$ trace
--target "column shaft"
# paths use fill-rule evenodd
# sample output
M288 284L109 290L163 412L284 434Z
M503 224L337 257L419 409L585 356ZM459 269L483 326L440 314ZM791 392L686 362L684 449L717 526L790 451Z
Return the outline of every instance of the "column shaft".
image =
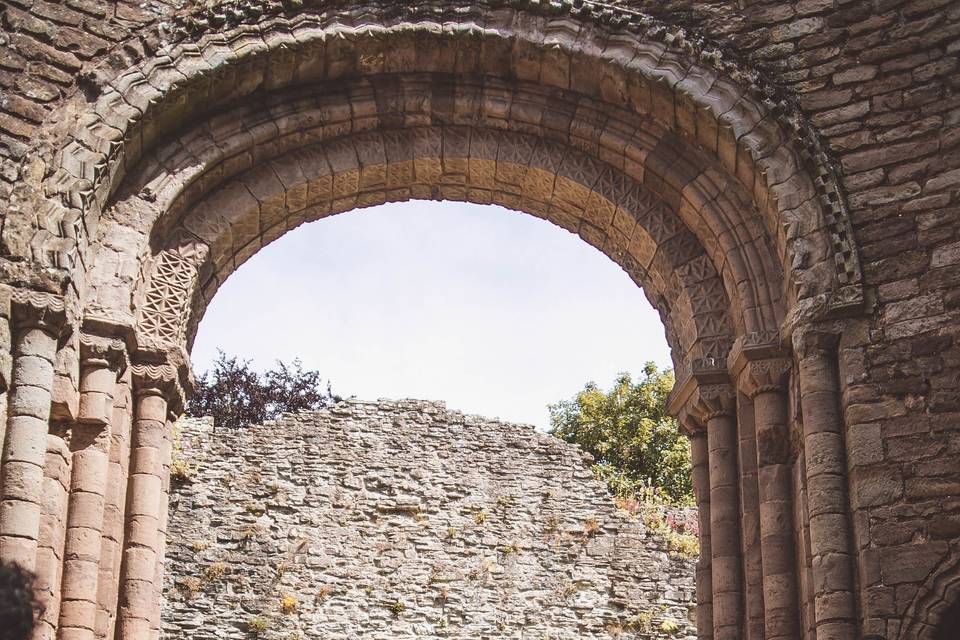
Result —
M14 355L9 396L6 434L4 439L0 474L0 561L15 562L32 572L35 568L43 500L44 468L46 455L53 379L53 364L57 348L57 338L49 327L29 327L17 332L14 344Z
M757 461L759 481L760 545L762 559L764 592L764 621L767 640L793 640L799 636L799 619L797 585L797 565L795 551L789 432L787 422L785 389L764 389L753 397L757 437Z
M799 360L799 377L803 423L810 536L814 585L815 621L818 640L841 640L856 637L856 608L853 585L853 568L850 545L844 434L840 406L838 369L832 354L820 349L814 349Z
M714 640L743 640L741 625L742 616L741 597L742 582L740 548L738 479L737 456L737 424L730 412L707 417L710 478L710 507Z
M162 455L167 413L167 401L159 391L152 389L136 391L136 413L133 429L125 544L119 597L118 640L144 640L150 638L151 623L155 602L154 580L159 552L158 541L161 509L167 508L162 503L163 464Z
M705 431L698 431L691 436L692 482L698 510L700 547L700 555L696 568L696 585L697 603L696 616L697 636L699 640L711 640L713 636L713 610L711 564L710 498L710 486L707 439Z
M113 638L116 615L124 537L124 515L127 493L130 450L130 430L132 422L129 379L118 385L113 411L107 490L105 501L101 546L100 573L97 586L98 609L94 636L99 640Z
M108 477L111 434L110 423L114 390L117 375L106 360L90 360L82 366L80 384L80 421L74 425L71 446L73 452L72 477L65 549L59 636L60 640L93 640L97 606L97 592L102 544L101 537Z
M164 566L169 508L170 470L172 459L172 449L173 445L172 436L173 425L168 422L165 431L161 451L162 473L162 492L158 526L157 545L158 550L154 576L154 607L151 618L151 640L159 640L160 634L160 622L163 591Z
M43 509L37 555L35 592L42 611L38 618L33 635L34 640L51 640L56 637L60 611L60 601L70 481L71 454L61 433L49 433L47 437L46 463L44 468Z
M754 416L754 408L752 402L742 394L738 394L737 416L738 415L739 460L741 519L740 523L744 579L744 600L746 619L745 639L750 640L763 640L765 636L764 589L762 558L760 550L760 522L759 493L757 467L757 445Z

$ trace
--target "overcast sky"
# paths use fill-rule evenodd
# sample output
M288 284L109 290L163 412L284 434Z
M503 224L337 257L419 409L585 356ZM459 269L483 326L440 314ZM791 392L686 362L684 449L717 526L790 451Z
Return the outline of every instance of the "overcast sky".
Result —
M589 379L607 387L619 371L638 372L647 359L669 367L669 355L659 318L640 291L619 266L572 234L539 219L491 206L416 201L355 211L305 225L263 249L236 272L219 291L201 324L192 355L197 373L210 367L218 348L251 361L258 370L271 367L276 359L301 359L306 368L319 370L338 394L363 398L414 398L444 400L449 408L544 427L548 426L547 404L574 395Z

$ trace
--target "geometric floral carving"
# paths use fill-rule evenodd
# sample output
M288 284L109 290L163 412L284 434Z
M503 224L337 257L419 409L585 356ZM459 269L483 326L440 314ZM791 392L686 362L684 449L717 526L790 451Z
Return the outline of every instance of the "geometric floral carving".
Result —
M181 342L187 319L188 304L197 276L197 271L193 264L181 257L166 251L162 251L154 268L147 291L138 325L139 332L142 336L177 345Z

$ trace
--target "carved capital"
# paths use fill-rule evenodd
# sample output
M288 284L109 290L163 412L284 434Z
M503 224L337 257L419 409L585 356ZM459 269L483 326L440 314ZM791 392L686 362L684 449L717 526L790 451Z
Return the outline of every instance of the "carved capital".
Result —
M131 367L133 390L136 395L160 395L166 399L170 413L175 417L179 416L193 390L193 378L188 358L181 348L175 348L157 351L141 348L135 355Z
M749 361L780 357L785 356L787 351L783 346L779 331L760 331L752 332L739 336L732 346L727 362L730 373L736 379L740 372Z
M737 379L739 390L752 399L757 395L765 392L785 390L789 372L792 367L792 362L786 358L770 358L761 360L747 362L741 370Z
M691 399L692 403L690 407L691 413L695 414L702 423L706 424L712 419L724 416L734 416L736 409L736 396L733 386L729 384L700 385Z
M668 401L667 412L677 417L689 433L694 433L705 428L707 418L703 416L714 413L712 411L704 412L701 398L711 399L719 393L720 389L728 389L732 400L735 405L735 395L730 384L730 377L725 368L725 358L711 358L707 360L695 360L682 380L676 383Z
M39 328L52 335L59 337L67 322L67 313L63 297L57 295L25 289L14 289L10 296L10 314L12 326L19 329L30 328Z
M127 347L124 341L118 338L105 337L84 332L80 333L80 363L81 367L97 363L110 369L119 375L123 373L129 365L129 359Z

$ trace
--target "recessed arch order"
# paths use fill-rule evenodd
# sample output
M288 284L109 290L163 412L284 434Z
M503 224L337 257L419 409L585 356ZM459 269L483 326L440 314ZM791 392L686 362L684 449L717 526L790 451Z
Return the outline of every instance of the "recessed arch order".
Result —
M691 56L563 16L553 18L505 11L473 21L373 21L348 14L303 15L198 38L112 80L81 123L83 130L59 152L61 164L49 183L63 186L61 201L82 204L78 266L97 275L85 279L88 312L139 316L147 338L175 335L157 326L171 322L174 303L159 302L162 277L151 287L154 265L167 274L176 257L162 251L187 243L193 227L192 258L213 249L212 265L196 264L200 299L215 265L217 283L230 274L222 262L227 253L243 258L299 221L384 200L429 197L495 202L547 218L580 235L622 264L662 311L681 362L696 357L723 357L738 334L774 332L798 303L842 290L850 276L822 210L821 198L798 150L770 113L735 83ZM131 282L125 265L108 272L118 247L135 233L141 239L135 250L144 267ZM323 174L330 175L330 193L322 192ZM111 149L103 158L89 157L95 149ZM150 317L157 303L164 317Z
M102 582L94 597L77 592L80 570L70 565L46 590L48 628L105 628L100 637L141 638L157 635L170 444L166 421L181 406L190 378L186 355L206 306L222 282L257 250L306 221L391 200L440 199L493 203L552 221L600 249L629 273L662 314L680 381L672 406L694 441L694 482L701 511L704 555L698 573L698 627L701 638L742 638L743 622L769 626L766 637L793 637L802 625L852 633L856 615L852 573L850 551L818 543L848 537L837 521L818 518L846 510L843 491L811 492L809 548L790 531L762 528L789 519L797 493L784 472L759 490L739 492L740 481L756 483L757 468L785 467L798 452L785 445L755 459L753 470L736 468L736 441L789 442L787 408L795 359L808 358L794 379L835 380L830 340L807 328L862 301L857 253L834 174L797 115L706 46L633 15L583 3L491 2L412 6L342 3L267 15L254 11L218 27L191 13L176 23L190 27L141 64L85 79L87 86L56 114L55 161L40 185L51 228L24 228L33 259L60 274L72 296L61 312L81 327L61 350L49 345L61 379L76 378L80 420L122 428L112 415L97 415L92 393L107 396L129 423L129 463L117 472L133 503L104 501L124 515L89 540L66 539L65 545L100 544L92 559ZM809 485L843 476L842 439L830 438L831 453L804 468ZM818 400L803 409L813 437L843 429L827 404ZM840 576L797 585L794 549ZM738 424L738 397L757 398L757 419ZM51 545L38 528L26 538L25 556ZM760 548L763 564L744 560L742 548ZM829 611L800 603L834 602ZM756 526L741 525L742 512L757 520ZM42 306L33 296L17 304Z

